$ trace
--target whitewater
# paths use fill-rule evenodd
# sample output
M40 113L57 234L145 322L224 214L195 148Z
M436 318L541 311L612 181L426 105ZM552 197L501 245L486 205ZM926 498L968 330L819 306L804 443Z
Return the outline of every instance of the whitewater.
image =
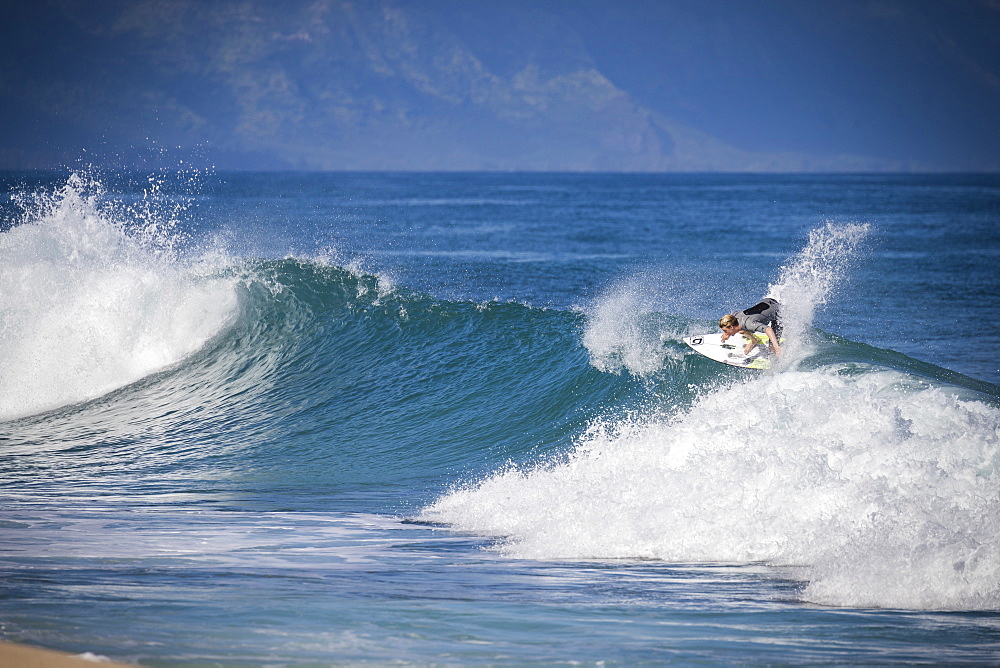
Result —
M0 419L16 418L102 396L178 362L198 350L233 319L238 304L232 286L208 276L210 270L186 266L176 258L176 237L171 235L172 218L161 211L118 210L101 201L101 184L74 172L55 192L37 192L19 201L27 224L17 225L0 236L0 282L4 289L3 320L0 343L6 354L0 373ZM155 189L149 190L147 202L155 199Z
M1000 181L992 177L580 175L102 173L4 173L0 215L0 638L149 665L300 665L638 663L811 663L993 662L1000 650L1000 373L994 357L1000 335L978 325L1000 314L993 268L999 248ZM767 372L729 368L698 356L681 342L767 294L780 300L786 340L783 358Z

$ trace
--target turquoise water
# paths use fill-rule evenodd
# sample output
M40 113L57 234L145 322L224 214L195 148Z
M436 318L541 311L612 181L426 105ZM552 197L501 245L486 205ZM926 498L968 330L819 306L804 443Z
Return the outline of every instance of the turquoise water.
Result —
M219 174L188 171L157 174L5 174L0 246L0 638L155 666L232 665L662 663L808 663L995 662L1000 654L1000 373L994 352L1000 343L995 267L1000 247L1000 178L980 176L807 176L466 174ZM770 373L718 366L685 348L682 336L712 330L719 315L748 305L768 292L785 305L786 355Z

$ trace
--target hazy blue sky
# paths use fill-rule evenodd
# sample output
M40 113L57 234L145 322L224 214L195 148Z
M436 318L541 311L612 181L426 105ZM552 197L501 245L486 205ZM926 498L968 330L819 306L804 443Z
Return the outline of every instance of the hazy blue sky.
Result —
M82 160L118 165L170 164L185 158L226 169L772 170L1000 170L1000 0L553 0L287 0L43 0L8 8L0 37L0 168L60 167Z

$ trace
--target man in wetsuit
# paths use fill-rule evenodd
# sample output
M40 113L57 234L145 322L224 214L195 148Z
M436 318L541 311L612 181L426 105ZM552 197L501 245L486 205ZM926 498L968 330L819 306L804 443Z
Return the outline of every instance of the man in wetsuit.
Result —
M720 320L719 325L723 332L721 339L724 342L737 333L743 334L750 340L745 347L744 354L748 354L757 345L756 332L761 332L767 335L771 348L779 358L782 352L779 343L781 329L779 317L779 303L769 296L750 308L725 316Z

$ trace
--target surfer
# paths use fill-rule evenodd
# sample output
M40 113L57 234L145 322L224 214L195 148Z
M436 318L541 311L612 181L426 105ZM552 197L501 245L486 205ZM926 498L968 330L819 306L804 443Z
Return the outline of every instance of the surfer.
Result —
M767 335L771 349L780 358L781 350L779 343L781 328L779 317L780 304L772 298L765 297L760 303L738 312L724 316L718 324L723 331L722 343L737 333L744 334L749 341L744 348L744 354L748 354L757 344L757 339L754 333L761 332Z

